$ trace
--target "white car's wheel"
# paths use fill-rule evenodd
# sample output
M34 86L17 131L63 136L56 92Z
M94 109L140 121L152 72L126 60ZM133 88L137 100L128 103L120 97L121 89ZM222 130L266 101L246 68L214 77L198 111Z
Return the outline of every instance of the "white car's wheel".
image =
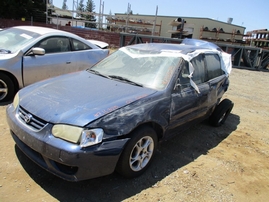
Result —
M12 81L9 77L4 74L1 73L0 76L0 102L11 101L11 100L13 97L15 93L14 85Z

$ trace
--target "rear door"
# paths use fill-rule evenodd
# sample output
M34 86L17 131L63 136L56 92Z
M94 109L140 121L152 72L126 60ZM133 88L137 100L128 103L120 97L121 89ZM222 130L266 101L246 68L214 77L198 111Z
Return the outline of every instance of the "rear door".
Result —
M209 85L210 89L209 90L208 100L208 104L210 108L216 104L218 104L217 103L224 93L227 86L226 85L226 76L224 72L221 68L221 65L219 56L216 54L206 54L205 57L205 61L207 72L207 78Z

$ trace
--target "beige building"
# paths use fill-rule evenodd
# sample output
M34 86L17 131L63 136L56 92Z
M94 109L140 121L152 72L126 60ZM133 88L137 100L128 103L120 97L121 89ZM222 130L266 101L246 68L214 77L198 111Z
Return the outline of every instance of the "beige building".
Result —
M220 41L235 43L241 43L243 39L243 35L245 31L245 27L235 25L231 23L232 19L228 19L229 22L223 22L207 18L187 17L164 16L144 15L129 15L116 13L113 17L107 17L108 24L108 28L114 31L135 33L142 34L153 35L171 38L188 38L203 39L222 42Z

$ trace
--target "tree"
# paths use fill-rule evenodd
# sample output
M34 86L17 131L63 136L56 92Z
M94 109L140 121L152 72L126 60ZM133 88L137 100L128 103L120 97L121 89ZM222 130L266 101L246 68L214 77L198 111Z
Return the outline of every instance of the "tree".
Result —
M133 14L133 11L131 9L131 4L128 3L127 12L124 14L131 15Z
M83 17L82 11L83 13L85 11L85 7L83 3L84 0L80 0L79 4L76 10L77 10L77 15L76 13L77 17Z
M1 0L0 13L0 17L2 18L20 20L20 19L25 18L25 19L30 21L31 17L37 22L46 22L46 14L45 16L46 8L46 4L44 0Z
M86 20L92 22L86 22L85 25L85 27L94 28L96 28L96 17L94 15L90 14L89 15L85 15ZM95 9L95 5L93 1L94 0L88 0L87 2L85 11L91 13L93 13L94 9ZM90 23L93 22L95 23Z
M63 2L62 9L67 10L68 8L67 3L66 5L67 0L64 0Z

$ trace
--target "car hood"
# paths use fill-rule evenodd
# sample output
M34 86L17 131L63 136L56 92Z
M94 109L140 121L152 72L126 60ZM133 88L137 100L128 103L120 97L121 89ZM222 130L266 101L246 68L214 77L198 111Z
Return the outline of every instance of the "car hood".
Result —
M0 53L0 62L3 61L5 61L15 57L17 54L18 56L18 52L14 53Z
M44 81L39 82L22 89L19 93L20 101L20 106L22 107L30 113L50 123L63 123L72 125L83 126L109 113L156 92L156 90L140 87L117 81L108 79L100 76L95 75L86 71L74 73L65 75Z

